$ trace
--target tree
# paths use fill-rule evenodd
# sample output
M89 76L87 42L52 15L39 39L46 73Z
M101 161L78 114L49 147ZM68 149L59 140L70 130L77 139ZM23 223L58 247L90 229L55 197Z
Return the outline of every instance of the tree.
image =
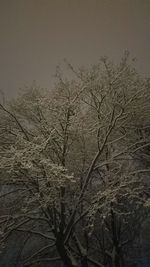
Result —
M141 169L138 162L137 153L150 146L149 136L145 135L141 136L141 130L149 123L150 101L149 80L140 77L129 62L128 54L126 52L120 63L116 66L104 57L98 65L92 66L90 70L75 70L71 64L66 64L76 77L70 81L64 78L59 69L57 71L57 81L56 88L50 91L34 87L28 89L14 101L6 106L0 105L2 118L0 127L1 135L1 173L5 174L1 177L1 185L7 187L8 192L4 192L0 197L12 197L15 207L13 213L5 212L1 217L1 243L5 243L13 232L29 233L31 238L35 235L46 239L46 245L26 258L23 262L23 266L37 265L43 262L58 261L68 267L107 266L124 266L125 245L131 240L124 240L130 235L134 222L138 219L137 226L131 239L133 244L139 230L139 224L147 214L149 207L148 203L149 195L148 187L143 180L143 173L148 175L150 171L147 167ZM97 236L104 241L102 248L98 253L92 248L96 243ZM49 256L55 247L55 258Z

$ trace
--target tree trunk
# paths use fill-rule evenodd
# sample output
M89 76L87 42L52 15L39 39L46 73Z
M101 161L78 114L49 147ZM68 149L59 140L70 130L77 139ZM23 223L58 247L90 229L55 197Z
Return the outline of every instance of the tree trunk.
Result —
M77 267L77 263L72 254L70 254L72 253L68 251L64 244L63 239L61 235L61 233L59 237L57 235L57 239L56 244L57 250L65 266L66 267Z
M114 249L112 259L112 266L115 267L120 267L120 259L119 252L118 254L115 247Z
M84 267L88 267L88 263L87 258L86 256L82 258L81 262L81 266Z

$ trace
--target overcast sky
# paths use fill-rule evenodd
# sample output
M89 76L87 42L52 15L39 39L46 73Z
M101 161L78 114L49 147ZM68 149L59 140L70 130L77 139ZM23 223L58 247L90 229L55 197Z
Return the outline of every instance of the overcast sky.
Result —
M39 85L46 87L52 86L56 66L62 62L65 57L76 66L85 65L98 62L99 57L106 55L115 60L121 57L125 49L129 50L132 56L138 58L137 65L139 71L149 76L150 70L150 0L0 0L0 88L10 97L15 95L19 87L32 84L32 80L36 80Z

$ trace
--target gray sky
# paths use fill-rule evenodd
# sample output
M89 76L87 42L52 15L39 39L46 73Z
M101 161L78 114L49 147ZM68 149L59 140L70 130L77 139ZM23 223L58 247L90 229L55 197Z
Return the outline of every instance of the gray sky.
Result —
M18 88L31 84L34 79L40 85L46 87L51 87L56 66L62 62L63 58L66 58L76 66L85 65L98 62L100 57L106 55L115 60L121 57L125 49L129 50L132 56L138 58L137 65L140 72L149 75L150 70L150 0L0 0L0 88L10 97L16 94Z

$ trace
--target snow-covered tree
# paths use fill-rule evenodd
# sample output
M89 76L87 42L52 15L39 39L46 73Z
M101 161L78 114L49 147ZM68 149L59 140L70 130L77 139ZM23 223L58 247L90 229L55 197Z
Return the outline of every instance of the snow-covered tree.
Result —
M107 266L124 266L124 256L127 250L126 245L130 240L135 241L140 224L147 215L149 208L149 191L145 176L148 177L150 170L147 166L142 169L139 163L139 153L150 146L150 136L143 131L149 125L150 111L150 95L149 80L139 76L129 60L126 52L120 63L116 65L103 57L99 64L93 66L89 69L83 69L75 70L72 65L67 63L69 70L76 76L71 80L64 78L59 68L56 75L57 79L56 87L52 90L41 89L34 86L23 91L19 97L7 105L0 103L0 114L1 118L0 125L1 144L0 163L2 192L0 198L4 198L8 206L7 197L14 206L3 211L0 220L1 231L0 235L3 246L13 232L30 233L30 240L34 235L45 239L48 244L21 261L23 266L36 265L45 262L57 261L68 267ZM98 237L103 244L97 253L93 248ZM54 257L50 257L50 251L55 248ZM132 232L135 221L137 221L137 228Z

